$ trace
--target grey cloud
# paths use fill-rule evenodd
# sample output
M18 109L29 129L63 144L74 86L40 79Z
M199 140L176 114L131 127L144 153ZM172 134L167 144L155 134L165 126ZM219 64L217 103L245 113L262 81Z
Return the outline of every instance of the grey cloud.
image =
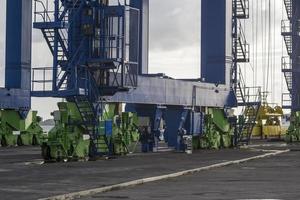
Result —
M193 45L199 45L200 37L200 0L180 0L182 1L166 0L163 1L159 0L151 0L150 3L150 46L152 51L160 50L163 51L169 51L174 50Z

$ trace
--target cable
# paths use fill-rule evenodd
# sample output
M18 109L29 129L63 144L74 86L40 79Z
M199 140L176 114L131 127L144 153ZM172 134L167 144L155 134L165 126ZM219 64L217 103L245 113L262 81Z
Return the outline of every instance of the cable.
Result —
M252 15L253 11L253 4L251 4L251 43L253 43L254 39L254 32L253 28L254 30L253 19L253 13ZM255 57L254 56L254 47L255 46L251 45L251 55L252 53L251 58ZM252 76L252 86L254 86L254 77L255 75L253 71ZM250 64L251 66L251 61Z
M273 8L273 75L272 94L273 94L272 98L272 102L275 102L275 99L277 92L275 89L276 87L275 88L276 80L275 82L276 78L276 65L277 67L276 62L276 50L275 52L276 46L276 14L275 16L276 6L277 5L276 2L278 1L274 1Z
M264 46L264 36L265 38L264 31L264 23L263 10L264 0L262 0L261 3L261 18L260 16L261 20L262 35L261 39L262 37L261 46L261 53L260 51L261 57L261 66L263 77L262 76L263 80L262 78L263 84L262 82L263 88L264 91L265 87L265 83L264 79L265 75L264 63L264 59L262 58L264 58L263 54Z
M267 75L266 90L267 92L269 89L269 76L270 70L269 72L270 68L270 53L271 45L270 47L271 41L271 36L270 32L271 28L270 26L271 26L270 20L271 16L270 8L271 10L271 2L272 1L268 0L269 5L268 14L268 28L267 32L268 38L268 42L267 47L268 45L267 54L268 54L267 59Z
M255 82L254 86L257 86L257 76L258 60L258 38L257 40L258 36L258 22L257 24L258 18L258 0L256 0L256 12L255 27L255 69L254 67L255 71L255 79L254 84Z

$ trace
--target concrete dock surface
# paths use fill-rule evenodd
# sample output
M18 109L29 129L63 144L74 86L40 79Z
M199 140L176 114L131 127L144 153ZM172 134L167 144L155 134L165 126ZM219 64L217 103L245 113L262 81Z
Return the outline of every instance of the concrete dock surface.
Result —
M84 162L54 163L42 163L39 147L26 147L0 148L0 199L38 199L112 185L149 177L158 176L235 160L242 159L264 154L268 150L283 150L291 148L293 151L270 157L251 161L236 165L232 165L166 180L146 184L114 191L82 197L81 199L166 199L278 199L300 199L300 174L299 170L300 164L300 153L297 146L290 147L280 143L270 145L258 144L249 148L214 150L199 150L190 155L182 153L168 152L129 155L115 159Z

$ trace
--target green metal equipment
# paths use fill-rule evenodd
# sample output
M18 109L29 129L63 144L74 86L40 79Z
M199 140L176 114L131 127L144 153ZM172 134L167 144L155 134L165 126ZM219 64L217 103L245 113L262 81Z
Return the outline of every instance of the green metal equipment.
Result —
M120 104L106 104L100 125L100 136L105 137L109 145L107 147L112 155L125 155L134 151L137 143L139 140L138 121L138 117L136 113L126 112L121 112ZM110 132L110 126L112 129Z
M20 115L19 111L13 110L0 110L0 136L1 146L13 146L20 145L18 146L27 145L38 145L41 143L41 139L43 131L39 124L41 120L36 111L29 111L26 117L24 118Z
M68 159L84 159L88 157L89 153L90 142L90 138L88 134L85 134L85 129L81 122L81 117L75 103L65 102L59 102L58 105L59 110L52 113L54 118L55 123L55 127L49 131L47 139L43 142L42 147L42 155L45 160L54 160L58 161Z
M113 145L113 153L117 155L124 155L134 151L137 143L139 141L138 122L138 118L136 114L128 112L124 112L120 115L118 115L114 116L113 127L112 143Z
M42 146L42 154L45 161L57 161L80 160L89 158L93 150L91 142L94 142L94 145L103 156L120 155L124 155L132 151L132 147L138 140L139 135L137 125L138 119L135 113L122 112L118 115L119 107L115 104L108 104L104 106L102 117L99 120L99 126L97 127L97 137L95 142L89 134L89 132L84 124L76 104L71 102L62 102L58 103L59 110L54 112L53 112L55 127L49 131L47 139L44 142Z
M227 148L232 147L233 143L233 140L234 130L229 122L228 118L225 115L224 110L215 108L208 108L208 109L205 116L204 125L204 132L200 138L194 138L193 141L193 145L196 150L198 148L203 149L214 149Z
M291 117L291 123L286 133L286 142L290 143L299 142L300 142L300 112L298 111L299 112L294 112Z

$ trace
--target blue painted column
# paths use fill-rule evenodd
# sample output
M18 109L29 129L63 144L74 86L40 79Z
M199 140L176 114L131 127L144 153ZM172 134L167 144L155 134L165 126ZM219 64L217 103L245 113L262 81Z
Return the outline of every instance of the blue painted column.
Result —
M139 60L138 58L139 66L139 74L148 74L148 70L149 44L149 0L131 0L129 5L140 10L140 18L139 37L138 35L139 41Z
M299 30L300 8L300 1L298 0L293 0L292 5L293 5L292 22L292 42L293 40L292 47L292 111L300 111L300 64L299 60L300 52L300 41Z
M18 89L30 90L31 82L31 61L32 27L32 0L7 0L7 6L6 29L6 55L5 78L5 86L8 90L13 88Z
M226 22L225 18L226 14L226 0L202 0L201 3L201 66L201 77L204 78L205 82L223 84L225 84L225 52L226 44L225 40L226 26Z

